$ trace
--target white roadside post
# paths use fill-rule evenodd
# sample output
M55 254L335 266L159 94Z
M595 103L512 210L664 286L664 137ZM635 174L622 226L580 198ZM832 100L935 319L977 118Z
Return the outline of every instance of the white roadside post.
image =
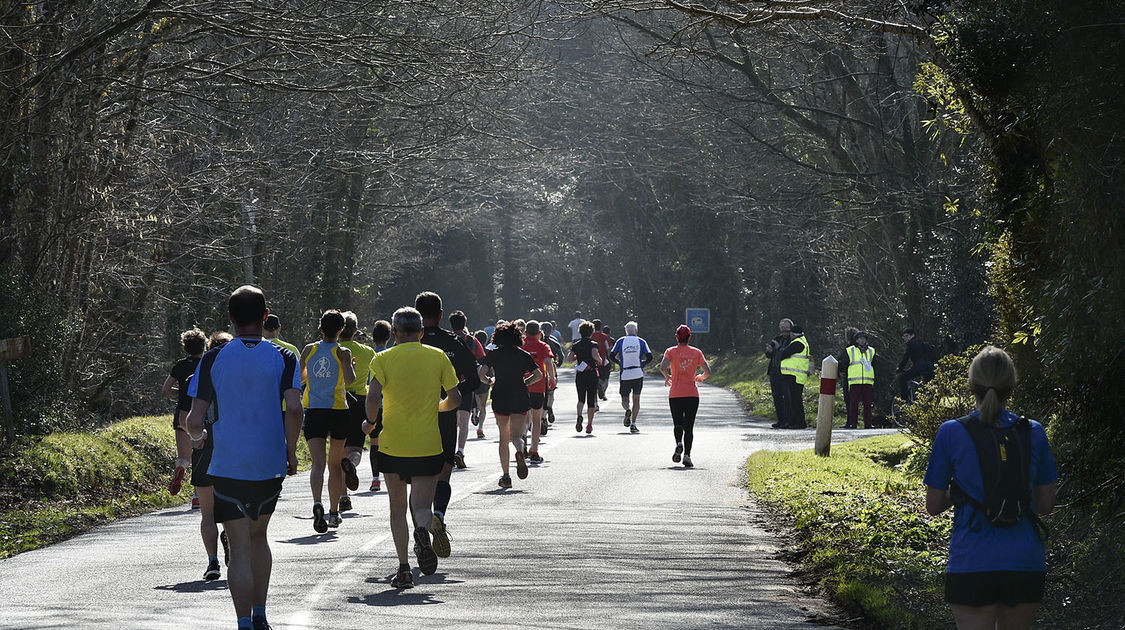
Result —
M821 370L820 394L819 399L814 452L821 456L829 456L830 452L836 389L836 381L838 373L838 361L831 355L823 360Z

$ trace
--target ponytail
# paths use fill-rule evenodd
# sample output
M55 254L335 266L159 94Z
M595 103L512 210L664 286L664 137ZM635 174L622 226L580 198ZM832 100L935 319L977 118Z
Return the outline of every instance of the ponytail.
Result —
M986 346L973 360L970 366L968 378L970 388L976 397L980 420L984 424L995 424L1017 382L1017 376L1014 364L1006 352L993 346Z

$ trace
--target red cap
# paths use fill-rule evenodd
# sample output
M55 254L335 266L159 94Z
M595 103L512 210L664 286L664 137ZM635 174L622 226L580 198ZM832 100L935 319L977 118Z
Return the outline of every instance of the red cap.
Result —
M676 336L679 341L684 341L690 338L691 334L691 330L686 324L681 324L676 330Z

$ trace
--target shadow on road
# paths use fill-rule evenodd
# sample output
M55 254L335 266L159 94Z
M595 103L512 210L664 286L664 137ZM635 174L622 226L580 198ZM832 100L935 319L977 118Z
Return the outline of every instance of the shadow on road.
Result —
M193 581L170 585L163 585L153 586L154 590L172 591L182 593L197 593L224 590L227 589L227 580L214 580L212 581Z
M277 542L300 545L310 545L325 542L334 542L337 540L336 531L323 534L315 534L307 536L287 539L288 540L280 540Z
M347 602L355 604L364 604L370 606L381 606L422 605L443 604L443 600L434 599L432 595L412 589L405 590L401 589L390 588L384 591L367 595L363 597L348 597Z

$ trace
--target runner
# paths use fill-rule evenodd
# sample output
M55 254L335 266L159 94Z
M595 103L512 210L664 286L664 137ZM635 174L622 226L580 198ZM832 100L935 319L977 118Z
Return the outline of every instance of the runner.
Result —
M397 346L376 354L371 364L372 378L366 403L368 417L376 416L383 404L383 432L380 437L380 466L385 476L389 501L390 526L400 566L390 582L394 588L412 588L414 582L407 556L408 527L406 517L408 504L414 525L415 555L423 575L432 575L439 563L426 526L434 520L431 508L439 474L448 463L443 451L443 438L438 425L439 413L456 411L461 399L457 376L451 363L441 350L420 344L423 333L423 318L415 308L404 307L395 311L392 321ZM369 433L375 427L366 421L362 429ZM448 395L442 400L443 389ZM408 497L407 484L411 487Z
M564 353L560 342L561 335L551 322L541 322L540 326L543 333L543 340L551 348L555 370L552 371L553 377L548 379L545 401L545 414L549 425L553 425L555 418L553 407L554 397L557 386L557 368L563 366Z
M463 392L461 404L457 412L457 448L454 462L456 467L462 469L466 467L464 456L464 449L468 438L470 419L477 406L476 393L480 387L472 392ZM474 336L469 334L466 328L467 319L464 313L459 310L451 314L449 319L452 330L458 341L470 350L475 360L474 369L485 355L483 347Z
M653 356L645 340L637 335L637 322L631 321L625 325L626 336L616 340L611 352L611 358L620 365L621 370L619 376L621 403L625 411L624 425L630 428L630 433L638 433L637 418L639 414L640 396L644 381L643 367L653 360Z
M347 490L357 491L359 482L357 468L361 461L364 443L367 437L360 428L363 421L367 419L365 402L370 376L370 363L375 354L374 349L355 340L358 332L358 318L352 311L342 313L344 320L344 327L340 334L340 346L349 350L354 360L356 378L346 389L346 398L350 419L350 431L345 441L345 458L340 462L345 478L345 487L341 496L339 508L341 512L352 510L352 504Z
M176 495L180 490L192 452L191 441L185 432L183 422L191 406L191 398L188 394L188 384L206 348L207 339L203 331L193 328L182 333L180 337L181 344L186 356L175 363L162 388L162 395L169 397L175 397L177 401L174 407L172 424L175 436L177 457L173 474L168 486L169 494Z
M669 406L672 414L676 446L671 461L679 463L682 459L684 468L694 467L691 458L694 423L699 404L699 395L696 383L701 382L709 377L711 370L703 354L698 348L688 345L691 335L690 327L681 324L676 331L677 345L670 347L665 351L660 368L665 378L665 385L669 387ZM701 367L702 373L698 372Z
M217 407L211 406L207 411L205 423L207 430L205 439L192 444L192 461L191 484L195 489L199 505L201 518L200 531L204 547L208 557L208 565L203 576L204 581L213 581L222 576L217 556L219 535L218 528L215 520L213 482L208 472L214 446L212 427L216 420ZM207 349L214 350L223 346L233 339L232 335L224 331L214 332L210 337ZM222 537L224 552L224 563L229 565L229 544L225 531ZM187 395L187 387L182 394Z
M382 406L380 405L376 417L373 430L369 432L370 440L370 465L373 477L369 491L376 492L381 489L378 460L379 444L379 435L382 429ZM389 347L391 340L392 328L390 323L385 320L377 320L374 325L372 331L373 350L376 354L385 350Z
M231 546L228 585L240 630L267 630L266 601L272 565L267 529L286 474L296 474L298 462L296 452L301 423L300 376L297 357L289 351L262 342L262 323L268 312L261 289L243 285L231 295L227 306L238 340L204 354L188 389L194 399L185 427L195 442L208 437L205 428L207 411L213 404L221 409L221 420L213 424L213 451L208 470L214 484L215 520L223 525ZM280 401L285 398L288 407L283 418Z
M530 402L527 386L539 381L544 376L530 354L520 348L522 340L516 322L499 324L492 338L497 347L482 359L479 374L482 380L487 380L492 387L492 408L499 431L499 454L502 471L498 484L501 488L511 488L512 484L509 472L509 443L515 448L515 457L517 464L517 475L521 480L527 477L528 471L523 452L522 432ZM490 367L495 375L492 379L486 375Z
M340 346L337 341L345 323L343 315L335 308L324 312L320 320L321 341L307 345L301 353L301 373L306 386L301 400L305 409L304 433L312 461L310 480L313 499L313 527L316 532L325 533L329 527L335 528L340 526L339 503L345 484L345 475L341 463L345 458L345 443L350 433L350 414L346 403L345 388L356 380L352 356L348 349ZM322 498L326 462L328 468L329 514L325 517ZM325 457L326 440L328 444L327 463Z
M581 316L580 311L575 311L574 318L568 324L571 334L571 341L572 343L580 341L582 337L579 329L581 324L585 321Z
M583 321L578 329L580 337L571 347L568 360L575 362L575 383L578 395L576 431L581 433L583 424L582 407L586 404L589 420L586 426L586 433L591 435L593 428L593 419L597 408L598 374L596 367L601 360L597 345L590 338L594 331L594 325L588 321Z
M485 439L485 434L483 428L486 415L487 403L489 396L490 387L486 381L482 379L481 384L475 392L475 397L476 405L473 410L471 420L472 424L477 426L476 434L478 439ZM478 330L475 334L476 339L486 354L490 345L489 336L484 330Z
M294 353L297 357L301 355L296 346L280 339L279 335L281 328L280 318L274 314L269 314L263 326L263 337L268 340L277 347L287 349Z
M601 361L597 364L598 380L598 384L597 395L599 400L607 400L606 394L612 368L612 364L609 360L609 351L612 346L608 336L603 329L603 323L599 318L592 321L594 328L594 332L591 336L591 340L597 344L599 356L601 357Z
M529 393L531 428L531 446L528 455L529 460L539 464L543 459L538 452L540 436L546 433L547 427L543 425L542 419L548 382L555 379L554 355L549 345L542 341L542 334L539 322L532 320L526 323L526 335L522 348L526 352L532 356L541 373L547 376L526 386Z
M476 359L471 352L452 332L439 328L443 314L441 297L437 294L429 291L417 294L414 307L421 315L424 328L422 343L442 350L453 365L458 379L459 397L471 399L479 384ZM458 420L456 407L438 414L438 421L445 464L436 483L430 530L433 535L433 548L439 557L448 557L451 552L445 525L446 512L452 495L450 483L453 468L456 463Z

